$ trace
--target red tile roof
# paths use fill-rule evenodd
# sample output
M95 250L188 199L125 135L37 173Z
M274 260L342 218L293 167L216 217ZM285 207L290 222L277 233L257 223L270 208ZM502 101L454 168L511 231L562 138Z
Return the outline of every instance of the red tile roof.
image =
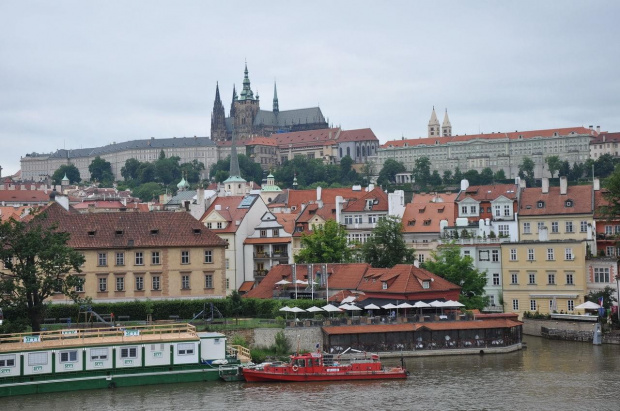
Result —
M342 130L338 138L338 142L361 141L369 141L371 140L378 141L378 139L374 133L370 128L363 128L365 129L349 130Z
M39 190L0 190L0 202L11 203L19 202L20 203L45 203L49 202L50 198L50 191L47 192Z
M44 210L48 216L47 222L58 222L58 229L70 233L69 246L77 248L118 248L202 246L211 247L222 247L227 243L205 227L188 213L180 212L125 213L119 212L81 214L74 210L68 212L55 202Z
M443 137L433 137L414 139L397 140L389 141L382 145L381 148L427 145L446 144L454 142L464 142L478 139L485 140L506 139L513 140L521 138L526 139L539 137L544 138L553 137L556 132L561 136L565 136L573 132L577 134L594 136L593 131L584 127L575 127L571 128L563 128L540 130L508 132L509 133L502 132L487 134L467 135Z
M390 269L386 268L372 268L367 271L357 289L364 292L369 292L385 294L387 296L391 294L406 295L416 294L415 298L421 299L425 299L424 294L460 290L461 287L451 283L441 277L436 275L425 269L406 264L399 264ZM423 288L423 282L430 279L430 288ZM383 289L384 281L388 285L387 289Z
M456 199L459 193L414 193L412 199L411 203L430 203L434 202L441 203L453 203Z
M0 206L0 221L6 221L12 218L16 220L20 220L21 216L25 213L25 211L33 207L30 206L20 206L16 207L10 206Z
M455 201L459 202L469 197L479 202L492 201L502 196L512 200L517 200L519 187L515 184L495 184L493 185L489 185L469 186L466 190L459 193Z
M588 214L593 213L592 185L583 185L581 186L568 186L566 195L560 195L560 187L549 187L549 192L543 195L541 187L524 188L521 195L519 216L526 216L548 215L567 214ZM571 200L573 205L569 207L564 206L567 200ZM538 208L538 201L543 201L544 207Z
M242 293L246 293L250 291L254 285L254 281L247 281L243 282L238 291Z
M321 201L325 204L330 204L335 205L335 200L336 196L340 196L344 199L357 199L362 197L368 193L364 189L360 190L354 190L351 188L321 188ZM287 207L296 207L299 211L302 204L308 204L311 202L317 203L317 189L311 189L307 190L286 190L287 202Z
M239 227L236 225L236 221L242 221L250 208L237 208L244 198L244 196L226 196L224 197L217 197L213 203L209 207L203 215L200 221L204 223L206 217L215 212L222 216L228 223L226 227L222 229L212 229L217 233L225 233L236 232ZM216 210L216 206L220 206L220 210Z
M601 133L593 138L590 142L591 145L597 144L610 143L615 143L620 142L620 132L615 132L611 133L607 132L601 132Z
M449 226L455 226L455 204L452 202L442 202L440 203L411 203L407 204L402 218L403 232L408 233L440 233L440 220L447 220Z
M284 231L290 234L294 232L296 218L297 218L298 214L286 213L273 213L277 220L279 224L283 226Z
M372 211L388 211L388 195L381 188L377 187L372 190L373 191L368 192L359 199L353 199L347 202L343 207L342 212L352 212L371 211L366 209L367 200L376 200L376 203L373 202Z
M278 147L286 148L299 146L335 144L336 138L340 129L336 128L329 129L324 129L273 134L272 137L276 140Z

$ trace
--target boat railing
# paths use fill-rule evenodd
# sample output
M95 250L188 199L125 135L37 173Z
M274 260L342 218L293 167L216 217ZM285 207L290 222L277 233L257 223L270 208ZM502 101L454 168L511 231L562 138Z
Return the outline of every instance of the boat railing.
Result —
M74 344L77 339L85 342L94 338L121 338L123 341L126 338L131 341L162 339L175 334L182 334L197 337L196 329L193 325L185 323L174 323L170 324L158 324L139 326L83 329L75 328L65 328L57 330L24 333L4 334L0 334L0 347L4 344L27 344L46 341L53 341L61 344L65 343Z

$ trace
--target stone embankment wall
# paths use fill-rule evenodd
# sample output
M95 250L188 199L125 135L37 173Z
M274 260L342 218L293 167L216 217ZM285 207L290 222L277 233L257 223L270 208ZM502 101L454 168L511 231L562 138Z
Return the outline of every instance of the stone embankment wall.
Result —
M317 343L322 344L323 339L322 332L320 327L301 327L297 328L294 327L283 329L278 328L260 328L254 329L254 347L259 348L266 348L272 346L275 342L275 336L278 332L283 331L291 349L296 350L298 346L301 351L314 351Z
M523 318L523 333L527 335L539 336L544 338L551 339L571 341L592 342L595 323L589 322L566 321L550 320L533 319ZM605 332L601 341L605 344L620 344L620 334L612 332Z

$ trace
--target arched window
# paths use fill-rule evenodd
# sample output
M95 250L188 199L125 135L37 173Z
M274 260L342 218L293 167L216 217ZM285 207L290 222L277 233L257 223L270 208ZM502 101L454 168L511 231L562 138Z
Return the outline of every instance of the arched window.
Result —
M366 155L366 146L363 146L362 149L362 157L365 157Z
M342 148L339 149L340 154L340 158L344 157L343 156L342 154L343 154Z

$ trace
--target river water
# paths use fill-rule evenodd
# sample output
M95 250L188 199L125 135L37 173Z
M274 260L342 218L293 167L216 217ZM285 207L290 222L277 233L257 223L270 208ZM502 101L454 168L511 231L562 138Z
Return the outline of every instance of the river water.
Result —
M510 354L409 358L404 360L412 375L405 381L367 381L336 383L227 383L219 382L176 384L12 397L2 399L2 410L89 410L238 410L409 410L616 410L620 409L620 345L595 346L587 343L552 341L525 336L527 349Z

